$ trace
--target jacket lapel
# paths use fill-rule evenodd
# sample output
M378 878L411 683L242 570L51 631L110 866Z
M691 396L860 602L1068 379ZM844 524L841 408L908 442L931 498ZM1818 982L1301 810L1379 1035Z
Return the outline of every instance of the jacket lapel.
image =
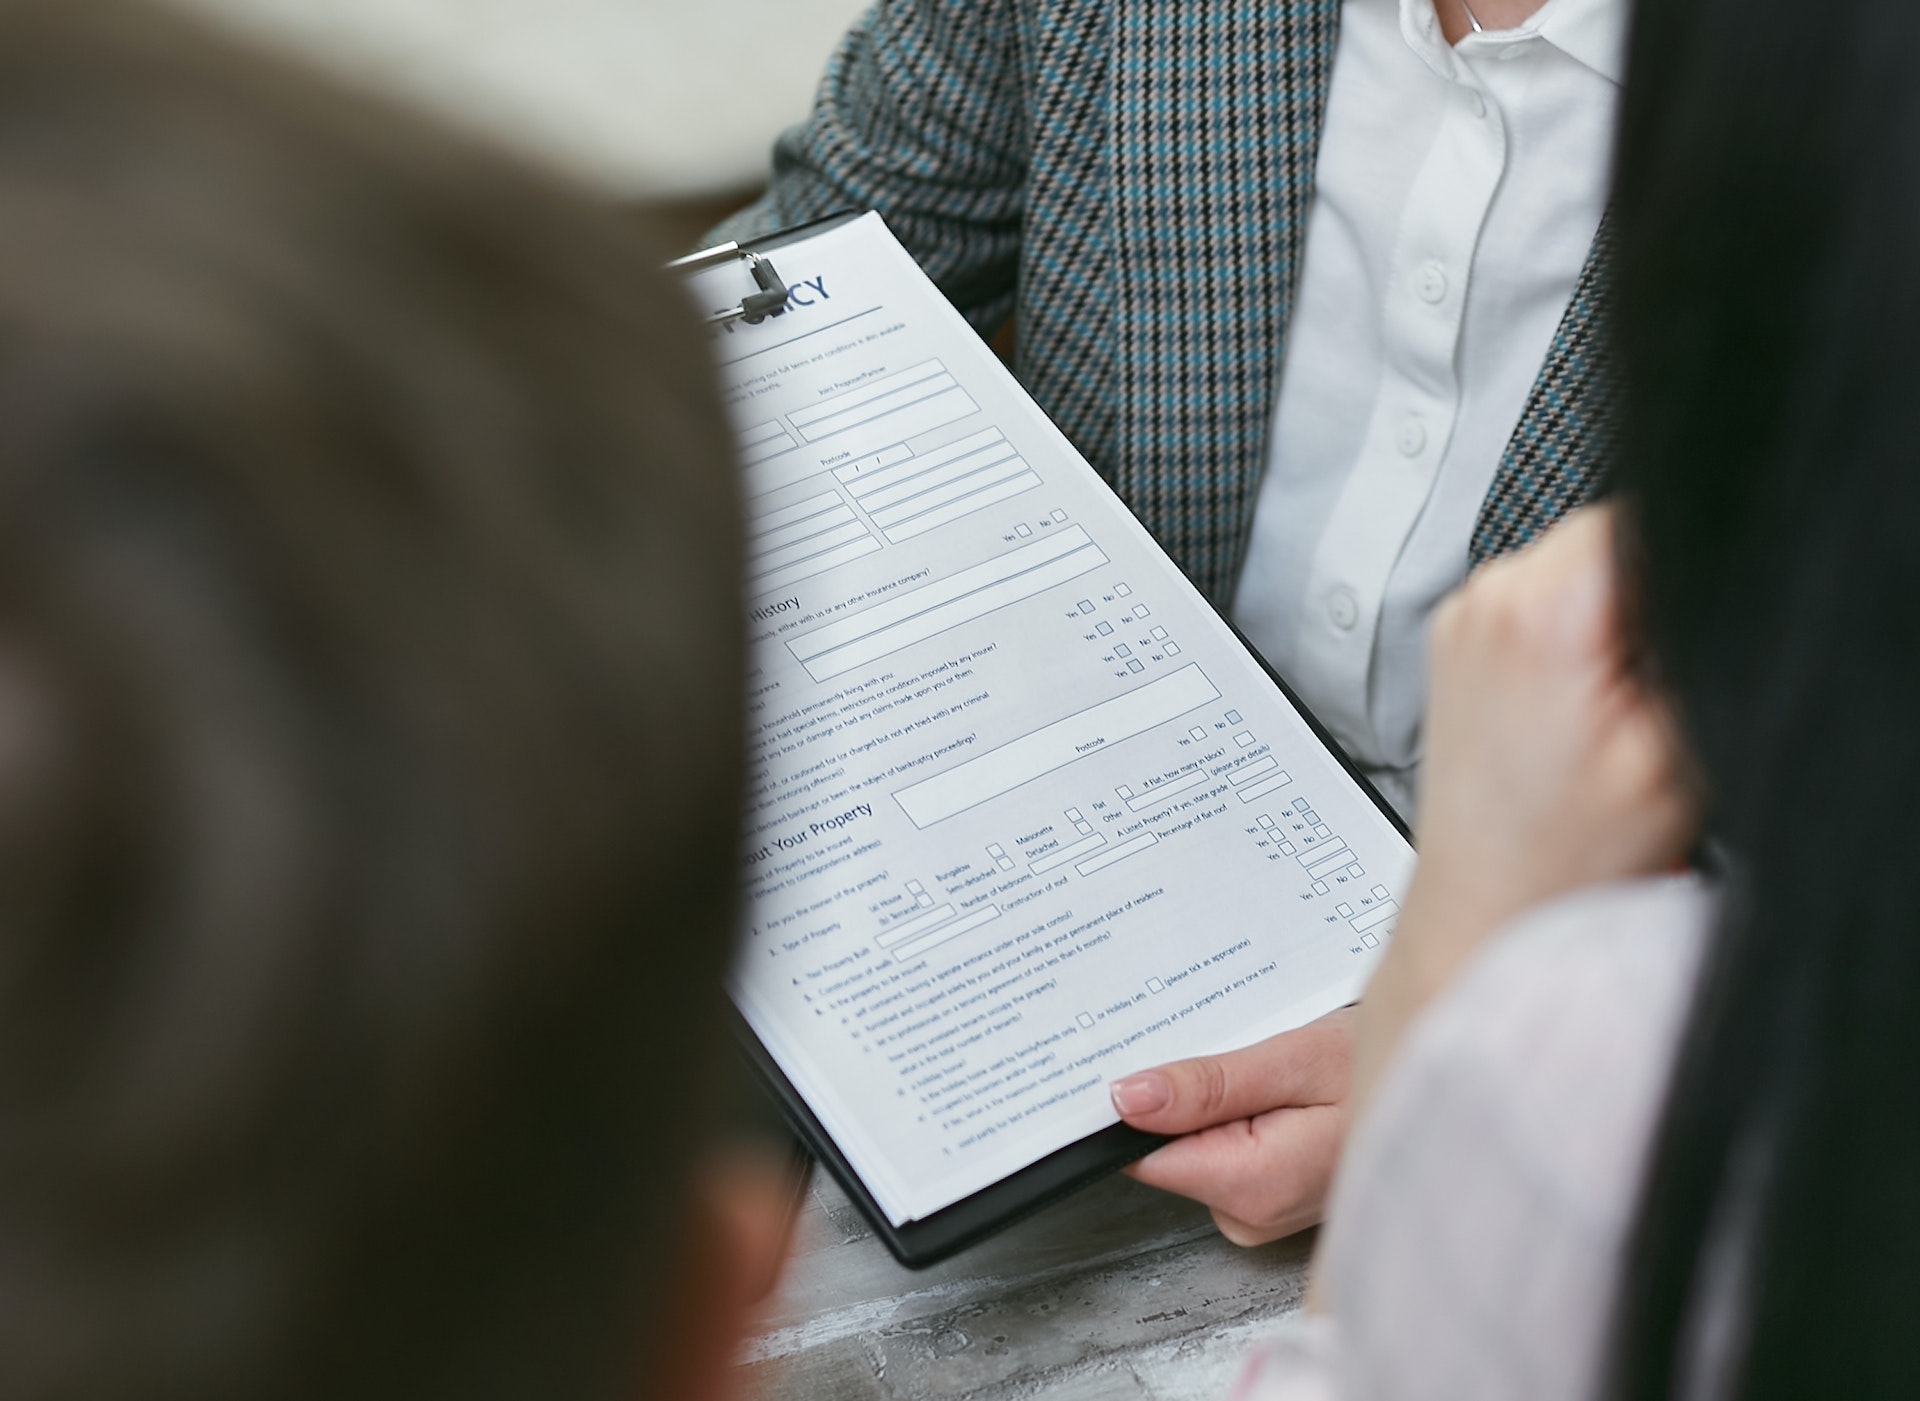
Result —
M1616 381L1606 323L1612 251L1611 214L1602 222L1568 308L1480 512L1469 550L1469 567L1527 543L1568 512L1602 493L1616 435Z

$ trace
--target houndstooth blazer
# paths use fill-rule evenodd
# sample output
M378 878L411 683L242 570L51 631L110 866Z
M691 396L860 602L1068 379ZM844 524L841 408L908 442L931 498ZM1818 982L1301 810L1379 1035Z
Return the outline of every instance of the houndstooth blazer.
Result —
M780 138L770 193L715 233L737 239L847 209L876 207L936 283L983 330L1017 313L1017 369L1028 389L1202 589L1220 605L1229 600L1245 555L1305 235L1341 0L878 0L833 57L809 120ZM1602 313L1609 242L1604 225L1484 504L1468 549L1470 564L1516 546L1595 493L1612 434Z

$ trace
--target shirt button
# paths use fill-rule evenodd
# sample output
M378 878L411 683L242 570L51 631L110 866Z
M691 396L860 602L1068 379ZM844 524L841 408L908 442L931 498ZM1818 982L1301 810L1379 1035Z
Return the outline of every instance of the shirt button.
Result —
M1418 457L1424 451L1429 437L1424 427L1418 420L1408 419L1399 429L1396 436L1396 444L1400 452L1408 458Z
M1327 607L1328 615L1333 624L1342 631L1351 631L1359 619L1359 603L1354 594L1346 588L1337 588L1328 596Z
M1417 294L1425 302L1436 305L1443 301L1447 293L1449 284L1445 269L1437 262L1427 262L1418 272L1415 282Z

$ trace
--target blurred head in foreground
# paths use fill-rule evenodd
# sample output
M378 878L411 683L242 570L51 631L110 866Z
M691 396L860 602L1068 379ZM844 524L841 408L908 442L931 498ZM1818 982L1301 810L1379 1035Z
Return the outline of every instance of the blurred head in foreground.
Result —
M231 48L144 5L0 2L0 1393L8 1397L628 1397L658 1394L703 1324L678 1265L710 1083L734 875L740 637L732 472L688 318L620 226L537 176Z

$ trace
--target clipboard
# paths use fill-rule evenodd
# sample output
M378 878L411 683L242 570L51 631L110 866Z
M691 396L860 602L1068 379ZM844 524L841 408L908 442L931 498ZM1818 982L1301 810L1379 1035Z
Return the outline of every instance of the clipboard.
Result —
M978 1191L921 1218L896 1225L843 1150L758 1035L730 1001L729 1018L736 1043L758 1081L782 1111L795 1137L827 1169L893 1257L908 1269L922 1269L945 1260L1121 1169L1169 1140L1113 1123L1034 1161ZM863 212L848 210L743 243L731 243L687 255L666 266L682 275L732 263L746 263L757 289L736 306L710 315L710 324L739 320L752 324L785 314L785 290L772 257L781 249L864 217ZM1364 797L1411 846L1411 833L1405 822L1317 718L1223 613L1211 610Z
M722 325L736 320L751 325L785 314L791 292L772 264L770 255L778 249L860 219L862 211L840 211L742 243L730 242L682 256L665 264L666 271L683 277L715 266L744 261L758 289L744 298L738 306L711 314L707 319L708 325Z

